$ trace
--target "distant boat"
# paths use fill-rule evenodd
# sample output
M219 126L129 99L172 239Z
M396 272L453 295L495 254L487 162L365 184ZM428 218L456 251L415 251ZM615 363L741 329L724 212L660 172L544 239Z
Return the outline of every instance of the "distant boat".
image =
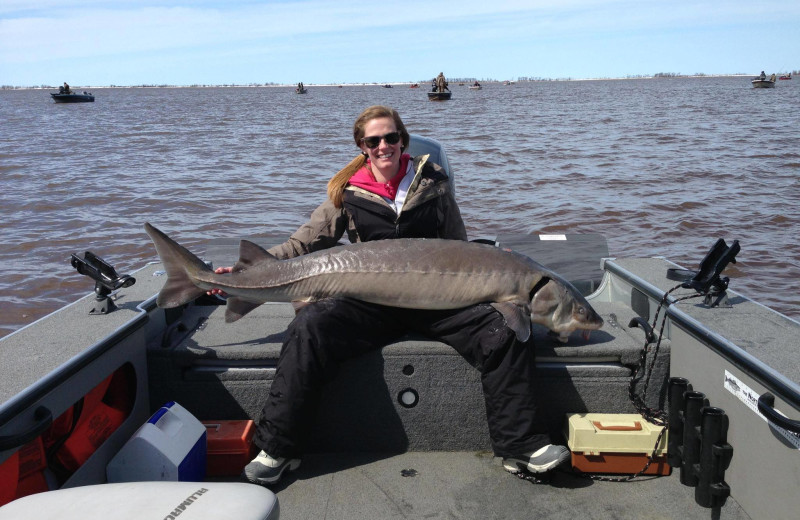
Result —
M295 88L295 93L298 94L306 94L308 91L309 90L305 88L299 89L301 88Z
M774 88L776 81L776 75L772 74L768 80L763 76L755 78L750 82L754 88Z
M386 84L382 86L385 88L393 88L393 86L389 84Z
M93 94L85 92L85 91L81 94L77 93L71 90L70 93L50 93L55 103L68 103L91 102L95 101Z
M432 101L442 101L451 99L452 92L446 91L444 92L427 92L428 99Z
M786 75L782 75L777 79L782 80L791 80L792 78L791 74L784 74Z
M412 84L409 88L419 88L419 84L415 83L416 84Z
M476 81L473 85L469 86L469 89L474 90L481 90L482 88L482 87L479 82Z

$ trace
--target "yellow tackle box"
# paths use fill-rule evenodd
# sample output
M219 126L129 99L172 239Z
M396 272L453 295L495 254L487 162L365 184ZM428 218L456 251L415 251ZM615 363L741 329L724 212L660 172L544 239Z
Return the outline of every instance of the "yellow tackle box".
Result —
M564 432L568 446L572 453L572 467L585 473L622 474L638 474L645 466L656 445L656 441L663 427L651 423L638 414L571 413L567 415ZM658 442L653 462L643 474L652 475L670 475L671 469L666 459L667 449L667 431Z

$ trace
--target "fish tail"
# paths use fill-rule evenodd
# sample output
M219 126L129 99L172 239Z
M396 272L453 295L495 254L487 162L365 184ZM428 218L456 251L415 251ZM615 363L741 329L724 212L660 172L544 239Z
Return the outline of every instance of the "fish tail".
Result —
M198 287L194 281L199 273L206 272L213 272L202 260L149 223L145 223L145 230L151 238L167 273L167 280L159 293L157 300L158 306L162 308L171 308L180 306L192 301L205 293L205 289Z

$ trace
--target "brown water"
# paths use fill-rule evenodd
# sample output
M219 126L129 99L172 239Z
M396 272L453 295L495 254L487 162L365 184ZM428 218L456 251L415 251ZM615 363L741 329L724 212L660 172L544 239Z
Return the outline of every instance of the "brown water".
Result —
M451 102L427 102L424 88L310 87L308 95L295 95L292 88L94 89L96 103L55 105L45 90L0 91L0 214L1 220L0 337L92 291L93 283L70 267L70 254L91 250L126 274L157 258L142 225L148 220L191 248L210 238L293 232L324 198L327 179L357 153L351 137L352 122L361 110L372 104L389 104L399 110L410 132L438 139L444 145L455 173L458 198L471 238L507 233L600 233L607 237L612 256L664 256L694 268L718 237L741 242L738 263L727 270L732 288L794 318L800 318L800 299L797 281L800 274L800 81L783 81L774 89L751 89L748 77L488 84L480 92L454 85Z

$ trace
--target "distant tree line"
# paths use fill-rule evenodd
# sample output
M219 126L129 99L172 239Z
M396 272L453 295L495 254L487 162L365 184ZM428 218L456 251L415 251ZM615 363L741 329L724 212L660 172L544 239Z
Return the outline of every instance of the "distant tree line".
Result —
M466 82L474 83L478 78L472 77L465 78L459 77L452 77L446 76L447 83L468 83ZM424 80L417 81L416 83L420 83L431 82L436 77L434 76ZM487 81L485 82L496 81L492 79L482 79L478 81Z
M199 84L183 85L161 84L146 84L123 86L111 84L109 88L158 88L191 87L195 88L214 87L247 87L290 86L282 83L270 82L258 83L254 82L245 84L228 83L224 84ZM659 72L652 75L626 75L625 79L667 78L688 77L705 77L709 74L700 72L689 75L673 72ZM448 77L447 79L450 84L482 82L490 83L500 81L492 78L458 77ZM524 82L553 81L568 81L574 79L570 77L562 78L529 77L525 76L510 81ZM0 90L9 90L35 88L46 89L56 89L57 87L42 84L38 86L24 86L0 85ZM753 73L738 72L731 74L717 74L714 76L747 76ZM418 83L425 84L435 78L430 78L414 82L408 81L404 83ZM374 85L381 85L386 83L376 82L370 83L351 83L349 84ZM800 71L794 70L788 72L795 76L800 76ZM775 71L776 74L786 74L786 71ZM591 78L594 79L617 79L609 77L610 78Z

